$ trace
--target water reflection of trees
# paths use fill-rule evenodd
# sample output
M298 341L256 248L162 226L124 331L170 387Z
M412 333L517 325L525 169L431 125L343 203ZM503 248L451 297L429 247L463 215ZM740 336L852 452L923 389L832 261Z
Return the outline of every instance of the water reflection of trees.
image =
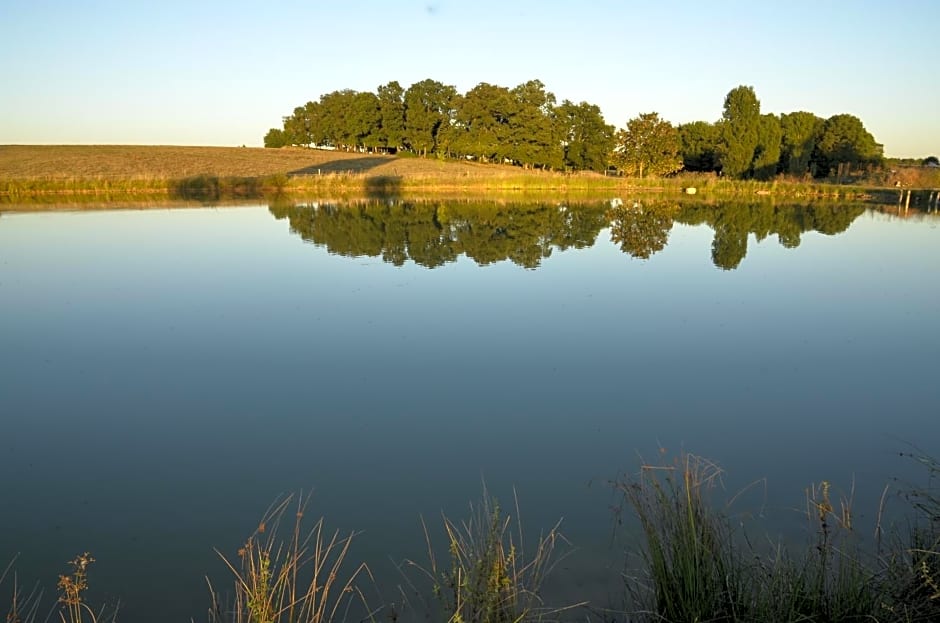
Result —
M814 231L828 235L834 235L844 232L865 210L864 206L839 204L803 205L745 204L725 204L721 206L698 204L691 204L683 207L677 220L689 225L706 224L715 231L712 246L712 258L716 267L727 270L735 269L746 256L749 235L753 234L758 243L771 235L776 235L781 245L787 248L799 247L802 233Z
M674 221L680 210L679 205L672 203L647 203L636 201L631 206L617 205L612 207L608 213L610 224L611 240L620 247L622 251L638 259L648 259L654 254L665 248Z
M605 222L604 205L592 204L570 207L564 204L516 204L437 202L416 203L398 202L371 202L351 205L320 204L298 205L274 205L269 208L276 218L288 218L292 229L305 240L325 246L332 253L349 256L380 256L386 261L400 266L409 259L420 265L432 268L454 261L463 254L482 265L508 260L527 268L535 268L556 249L591 247Z
M664 249L674 223L709 226L714 232L711 254L715 266L728 271L737 267L745 256L750 235L760 241L774 234L785 248L798 248L802 234L810 230L830 235L841 233L864 211L864 207L841 205L778 206L771 204L706 204L656 200L629 202L598 202L573 205L562 203L515 204L488 202L391 202L373 201L355 204L274 204L269 209L276 218L288 220L292 230L305 240L326 247L331 253L347 256L374 256L401 267L408 260L429 268L439 267L464 255L483 265L507 260L526 268L535 268L555 250L591 247L603 227L609 227L611 240L632 257L646 260Z

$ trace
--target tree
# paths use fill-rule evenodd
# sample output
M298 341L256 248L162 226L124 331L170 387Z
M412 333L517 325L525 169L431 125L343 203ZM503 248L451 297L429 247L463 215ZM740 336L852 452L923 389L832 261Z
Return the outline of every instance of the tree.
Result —
M349 127L349 132L355 146L368 148L371 152L383 145L381 138L381 113L379 100L375 93L367 92L356 92L351 99L351 108L348 114L347 120Z
M929 166L936 167L940 166L940 159L936 156L929 156L923 160L922 165L925 166Z
M380 128L378 135L378 144L388 150L397 151L404 143L405 128L404 123L404 90L397 81L392 81L387 84L378 87L377 94L379 110Z
M264 137L264 148L279 148L288 145L287 136L284 130L276 128L271 128Z
M556 110L556 135L562 146L565 166L580 170L605 170L613 147L614 128L606 123L598 106L583 102L576 105L566 99Z
M284 129L284 137L285 143L289 145L308 146L314 143L311 133L311 126L309 108L314 104L311 102L304 106L295 108L292 115L285 117L283 121Z
M404 95L405 113L405 131L406 143L412 150L425 156L436 147L438 133L445 122L449 123L453 109L452 103L457 93L455 87L443 84L433 80L427 79L411 85Z
M513 113L509 118L508 157L524 166L539 165L550 167L558 166L561 162L561 144L556 139L554 129L554 108L557 102L554 94L546 91L543 83L538 80L530 80L512 89L511 93L515 106Z
M723 116L720 122L720 162L723 174L734 177L745 177L750 173L759 139L760 113L760 103L754 92L753 87L747 86L739 86L729 92L725 98Z
M845 174L852 167L881 164L883 157L883 146L877 143L858 118L849 114L838 114L826 120L816 147L814 158L819 168L818 175L823 176L829 175L834 167L838 167L840 176Z
M710 172L715 171L719 167L718 158L720 135L718 126L704 121L696 121L691 123L680 125L678 129L680 144L680 156L683 162L683 169L690 171L703 171Z
M755 179L767 180L776 175L781 153L782 132L779 118L772 114L766 114L760 116L758 130L758 143L754 153L754 160L752 164L752 169Z
M682 162L679 156L680 142L678 132L670 122L660 119L657 112L645 113L628 121L626 129L618 131L612 158L626 174L642 178L648 175L660 176L676 172L682 168Z
M812 156L823 127L824 120L812 113L803 111L798 111L793 113L783 114L780 121L781 131L781 150L780 169L792 175L800 176L809 171Z
M320 115L317 121L318 129L316 133L322 136L322 142L347 150L356 145L357 141L357 127L354 119L355 107L354 100L357 92L349 89L345 89L322 95L319 102Z
M460 155L468 155L484 161L500 160L506 153L509 147L508 143L510 118L514 113L516 106L510 91L506 88L484 83L480 83L463 96L458 96L454 101L455 115L453 124L447 137L448 148Z

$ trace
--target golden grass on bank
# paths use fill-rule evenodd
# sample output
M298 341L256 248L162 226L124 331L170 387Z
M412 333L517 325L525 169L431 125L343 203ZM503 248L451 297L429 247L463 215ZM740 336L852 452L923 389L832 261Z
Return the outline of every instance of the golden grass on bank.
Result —
M139 197L209 201L256 198L287 194L345 194L373 196L392 196L518 192L549 194L642 192L679 193L695 187L697 194L718 197L781 197L803 199L897 201L897 190L882 186L844 185L779 177L769 182L724 179L711 174L688 173L666 178L627 178L593 172L550 171L476 162L296 148L275 149L220 147L129 146L107 145L23 146L0 146L0 201L6 203L26 201L47 195L75 196L90 195L104 201Z
M239 561L235 562L218 553L234 576L234 599L226 604L210 586L213 602L210 612L210 623L324 623L344 618L353 599L358 599L365 608L365 596L357 584L361 576L371 578L371 573L364 563L345 574L345 564L354 533L343 536L337 531L327 532L322 517L307 529L304 520L309 500L301 495L295 500L290 496L274 504L263 517L255 531L238 552ZM280 534L281 527L291 530L284 538ZM372 618L367 612L365 618Z

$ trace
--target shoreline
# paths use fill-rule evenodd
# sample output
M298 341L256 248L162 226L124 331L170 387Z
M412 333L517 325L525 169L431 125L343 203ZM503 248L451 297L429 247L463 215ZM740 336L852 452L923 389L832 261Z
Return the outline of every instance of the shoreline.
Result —
M339 193L378 198L425 195L512 193L551 196L567 194L655 193L727 198L871 201L877 203L899 203L908 192L914 205L928 202L937 195L936 189L900 188L860 182L841 184L832 181L802 180L780 177L772 181L734 180L703 173L682 173L666 178L630 178L591 172L569 172L526 169L517 166L364 153L327 151L297 148L283 149L150 146L22 146L0 145L0 204L86 197L117 201L138 199L183 200L263 199L278 196Z

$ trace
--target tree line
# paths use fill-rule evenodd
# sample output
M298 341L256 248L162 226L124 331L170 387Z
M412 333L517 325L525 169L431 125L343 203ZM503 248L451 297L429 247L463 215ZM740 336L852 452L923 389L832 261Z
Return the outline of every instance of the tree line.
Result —
M271 128L264 138L265 147L303 146L366 152L397 153L503 163L553 170L612 170L631 177L665 176L682 170L712 172L735 178L768 179L780 173L796 176L844 176L855 169L881 166L884 151L855 115L841 114L825 119L804 111L782 114L760 114L760 102L751 86L738 86L725 97L722 117L715 122L699 121L675 126L654 112L639 114L619 130L606 122L597 104L558 99L537 79L510 88L482 82L462 95L454 86L427 79L403 88L396 80L378 87L375 93L347 89L328 93L297 108L283 119L283 128Z
M551 169L600 170L606 168L615 129L606 123L598 106L584 102L577 104L567 100L558 104L555 96L538 80L530 80L511 89L483 82L462 95L453 87L428 78L405 89L396 80L380 86L375 93L346 90L332 92L297 108L283 120L283 129L272 128L264 138L265 147L312 146L346 150L392 153L409 152L417 155L476 160L483 162L511 162L521 166Z

